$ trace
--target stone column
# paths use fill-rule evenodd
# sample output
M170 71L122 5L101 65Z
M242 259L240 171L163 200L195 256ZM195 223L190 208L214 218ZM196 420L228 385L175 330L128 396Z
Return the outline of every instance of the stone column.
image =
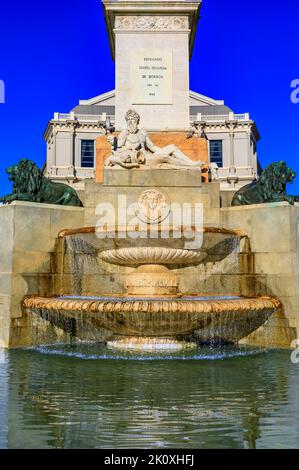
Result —
M77 123L73 122L70 125L70 133L69 160L69 172L68 176L71 177L75 177L75 143L76 131Z
M238 123L236 122L238 121L226 121L226 125L229 130L230 148L230 152L229 171L231 173L235 173L235 158L234 139L235 129Z
M51 167L56 167L56 144L57 134L57 130L55 129L53 129L53 139L52 156L52 163Z
M251 129L250 126L246 133L247 135L247 147L248 151L247 162L248 167L252 168L253 166L253 159L251 143Z
M123 1L103 0L106 20L112 53L116 63L116 129L119 130L125 127L125 114L128 109L133 108L141 115L142 125L146 129L156 131L185 131L190 127L189 94L189 61L192 51L201 4L201 0L190 1L186 0L170 0L152 3L139 0L129 0Z

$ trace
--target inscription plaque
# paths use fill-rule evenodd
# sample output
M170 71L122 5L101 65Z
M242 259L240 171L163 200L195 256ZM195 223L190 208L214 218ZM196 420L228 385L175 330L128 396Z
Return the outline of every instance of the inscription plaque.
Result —
M172 81L173 73L173 53L171 49L164 50L158 49L150 49L148 50L136 50L132 55L131 71L132 95L132 104L152 104L162 105L165 104L173 104L173 85Z

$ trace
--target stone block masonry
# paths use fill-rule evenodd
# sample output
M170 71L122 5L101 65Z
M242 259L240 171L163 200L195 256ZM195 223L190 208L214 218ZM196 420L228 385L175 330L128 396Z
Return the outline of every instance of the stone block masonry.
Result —
M36 295L40 293L45 276L48 276L48 281L43 289L45 295L51 295L51 279L50 275L51 269L51 255L54 251L58 234L62 229L71 227L76 228L83 225L84 209L51 205L20 202L15 202L9 206L0 206L0 336L0 346L5 347L26 345L31 342L27 331L28 325L23 316L21 307L22 299L27 295Z

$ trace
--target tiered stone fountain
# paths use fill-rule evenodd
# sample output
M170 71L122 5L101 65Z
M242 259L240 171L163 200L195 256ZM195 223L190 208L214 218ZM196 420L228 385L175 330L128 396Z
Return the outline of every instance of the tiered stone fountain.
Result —
M23 306L29 315L33 312L76 337L86 340L86 328L95 331L103 329L111 334L107 344L113 348L146 349L176 349L196 347L197 342L218 341L236 343L260 327L280 306L280 301L267 297L249 299L212 294L209 298L202 296L200 281L196 285L196 294L187 297L180 285L187 266L199 266L209 255L218 254L218 260L225 258L234 247L246 240L246 234L241 231L223 229L214 221L219 218L220 206L219 185L202 184L202 168L206 162L199 159L199 153L195 152L193 160L173 144L160 148L152 142L148 133L139 128L140 115L132 109L126 113L127 128L116 138L108 139L113 146L112 155L105 160L104 178L102 184L86 185L85 227L78 230L64 230L59 236L66 241L77 240L79 244L87 246L97 259L108 266L115 265L120 269L124 267L123 275L124 283L121 293L113 296L109 295L109 282L105 283L108 287L102 296L91 296L84 292L66 298L64 289L62 296L51 298L34 297L25 299ZM95 227L86 227L90 216L95 223L100 213L106 214L112 226L106 220ZM131 214L134 222L121 223L124 211ZM213 226L204 226L203 220L214 220ZM104 275L106 281L109 276L108 267Z
M179 289L179 278L174 268L185 267L202 263L210 253L217 250L217 246L234 244L246 241L246 236L240 232L213 228L204 228L196 234L202 238L201 248L189 248L192 234L186 232L182 235L179 229L172 229L167 240L162 230L158 229L157 237L151 238L144 236L135 238L133 244L129 229L124 233L118 232L117 237L112 239L98 236L96 227L62 232L59 237L65 240L72 239L93 247L98 259L113 265L136 268L125 276L124 294L118 296L90 297L60 297L52 298L32 297L24 299L24 307L28 312L37 314L54 324L61 325L74 336L84 339L80 332L84 331L83 325L97 329L105 329L114 335L108 346L114 348L143 350L178 350L184 348L195 348L198 342L220 341L227 343L235 343L247 336L267 321L272 314L281 306L279 301L270 297L251 298L229 297L201 297L200 294L186 297Z

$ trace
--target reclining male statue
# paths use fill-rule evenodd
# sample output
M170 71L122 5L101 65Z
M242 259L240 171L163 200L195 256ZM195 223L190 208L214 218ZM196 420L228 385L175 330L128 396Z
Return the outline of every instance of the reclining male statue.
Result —
M201 168L206 162L200 161L193 161L174 145L169 145L165 147L161 148L155 145L151 140L146 130L139 129L140 116L135 110L129 110L126 115L127 128L121 132L118 138L117 148L110 157L107 158L105 166L110 167L117 165L127 169L140 167L140 165L157 166L165 164L183 167L197 167ZM109 143L113 144L115 138L109 135L108 139Z

